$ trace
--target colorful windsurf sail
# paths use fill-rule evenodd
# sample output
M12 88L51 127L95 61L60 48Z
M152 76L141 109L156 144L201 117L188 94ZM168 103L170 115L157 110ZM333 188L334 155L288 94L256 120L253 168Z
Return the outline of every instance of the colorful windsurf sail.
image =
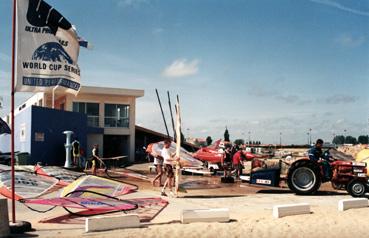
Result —
M196 168L203 167L203 162L197 159L193 158L191 154L186 150L182 148L181 147L179 156L180 158L180 162L182 167L191 168ZM151 155L156 156L161 154L161 150L162 150L164 146L164 141L159 141L161 142L153 143L151 146L147 147L152 149L148 151ZM170 153L174 155L176 152L176 143L172 141L170 148L169 147Z
M54 178L47 178L40 176L38 176L26 171L15 171L15 199L18 200L28 198L36 198L40 196L60 189L60 187L55 185L58 185L58 180ZM11 198L11 170L2 170L5 168L1 168L0 175L0 193L7 198Z
M97 193L94 197L89 198L85 197L65 197L42 199L25 199L21 201L23 203L28 206L32 204L42 205L49 206L60 206L67 210L70 214L77 214L81 216L88 216L93 215L111 213L113 212L126 211L135 209L139 206L136 204L131 202L110 197L102 196L97 197Z
M110 170L106 170L106 174L111 178L130 178L147 181L151 181L151 179L147 176L136 172L128 169L124 169L120 168L118 169Z
M71 197L94 197L93 193L84 194L86 193L73 193L76 191L83 191L87 190L93 192L106 195L107 196L115 197L127 194L133 192L137 190L137 186L108 179L95 176L89 175L81 177L64 188L61 194L62 197L65 197L71 195Z
M155 218L167 205L169 202L159 197L154 198L140 198L124 200L132 203L137 205L137 209L129 210L123 211L128 214L137 214L141 222L148 222ZM67 214L44 218L38 222L42 223L46 223L67 224L85 224L85 218L83 217L86 212L78 212L74 214Z
M59 185L66 186L73 182L80 177L86 175L85 173L78 172L65 169L60 167L54 166L42 166L36 165L34 168L34 172L39 175L55 178L59 180Z

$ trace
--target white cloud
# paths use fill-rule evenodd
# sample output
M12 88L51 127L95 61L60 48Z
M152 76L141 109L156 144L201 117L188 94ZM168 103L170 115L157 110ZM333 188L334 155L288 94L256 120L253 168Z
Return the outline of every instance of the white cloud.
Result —
M163 70L162 75L166 77L175 78L181 77L194 75L197 74L198 70L199 60L195 59L191 61L187 61L187 59L177 59L170 65Z
M341 4L332 0L309 0L316 3L325 5L336 8L340 10L341 10L352 13L357 15L368 16L369 16L369 12L365 11L358 10Z
M121 0L117 2L117 6L120 7L136 7L140 6L140 5L148 2L148 0Z
M325 103L330 104L344 104L355 103L358 99L358 97L349 95L341 94L335 94L322 99ZM321 101L320 99L319 101Z
M345 47L349 47L352 48L360 46L365 43L366 39L364 36L356 37L356 38L350 35L344 34L346 35L342 35L336 39L336 42L341 45Z

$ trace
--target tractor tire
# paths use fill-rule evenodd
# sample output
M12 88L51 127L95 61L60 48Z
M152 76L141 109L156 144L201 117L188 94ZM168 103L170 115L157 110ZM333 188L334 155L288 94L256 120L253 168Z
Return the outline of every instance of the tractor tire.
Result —
M355 181L351 181L347 186L347 190L349 194L353 197L363 197L365 195L366 191L366 187L364 183L360 181L354 180Z
M288 176L287 181L288 187L295 193L299 195L309 195L313 194L320 188L321 182L321 177L319 167L310 161L298 161L291 166L288 172Z

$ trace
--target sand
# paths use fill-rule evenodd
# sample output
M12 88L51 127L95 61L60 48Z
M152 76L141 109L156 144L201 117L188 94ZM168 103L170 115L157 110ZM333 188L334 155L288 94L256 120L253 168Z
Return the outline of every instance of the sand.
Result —
M30 211L21 204L17 204L17 219L30 221L36 230L26 235L44 237L132 237L136 238L143 237L166 237L170 238L211 237L221 238L242 237L311 237L368 237L369 225L369 208L355 209L338 212L338 200L352 198L344 191L335 191L331 188L329 183L323 184L317 196L298 196L285 189L280 189L252 186L239 182L232 185L225 185L220 187L215 182L216 178L188 177L183 180L191 186L194 185L194 189L189 189L187 194L181 194L182 198L168 198L169 204L162 212L149 223L144 223L141 228L128 229L91 233L84 233L84 224L56 224L38 223L43 218L66 214L62 208L58 208L46 214L41 214ZM229 208L231 221L227 223L201 223L183 224L179 222L181 210L195 208ZM312 214L293 216L277 219L272 216L272 205L278 205L303 202L311 204ZM160 193L160 187L152 188L149 182L130 181L139 185L139 192L127 195L126 198L147 197L157 197Z
M183 198L168 198L170 203L152 222L143 224L143 228L117 230L104 232L84 233L84 226L76 224L70 225L46 224L36 223L40 218L46 215L36 214L21 207L22 212L18 215L18 219L31 219L36 231L29 234L42 237L81 237L85 236L92 237L154 237L215 237L219 238L224 237L336 237L367 237L369 214L369 208L355 209L339 212L337 206L340 199L351 198L343 192L331 194L323 193L318 196L297 196L291 193L278 192L272 193L268 190L260 190L270 192L251 194L239 197ZM230 209L231 222L225 223L203 223L181 224L179 220L181 210L191 208L215 208L218 207L226 207ZM292 216L278 219L272 217L272 205L308 202L312 207L312 214ZM145 191L140 193L141 196L155 195L152 191ZM61 209L55 213L64 213Z

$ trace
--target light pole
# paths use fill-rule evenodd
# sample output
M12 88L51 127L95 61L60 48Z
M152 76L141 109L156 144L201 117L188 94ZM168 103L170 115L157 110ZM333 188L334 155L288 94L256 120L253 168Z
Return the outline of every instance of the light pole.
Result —
M282 132L280 132L280 139L279 137L280 141L280 147L282 147Z
M249 145L251 144L251 140L250 133L252 132L248 131L248 137Z
M307 144L310 145L309 143L310 133L309 132L305 133L307 134Z
M347 130L345 128L344 131L344 144L346 143L347 133L346 135Z

